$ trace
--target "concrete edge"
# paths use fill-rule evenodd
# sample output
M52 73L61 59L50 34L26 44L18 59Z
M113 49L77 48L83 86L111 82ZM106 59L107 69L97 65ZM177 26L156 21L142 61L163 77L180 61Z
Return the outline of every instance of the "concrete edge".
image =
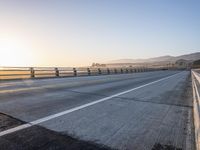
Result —
M200 102L199 95L196 83L197 79L196 81L195 77L196 79L195 75L195 71L192 70L191 73L192 81L193 97L193 115L194 121L195 137L195 145L197 150L200 150Z

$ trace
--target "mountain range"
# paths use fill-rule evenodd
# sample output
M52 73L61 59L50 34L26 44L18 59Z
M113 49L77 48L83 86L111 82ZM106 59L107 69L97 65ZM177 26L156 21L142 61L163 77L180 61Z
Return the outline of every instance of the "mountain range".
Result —
M199 60L200 58L200 52L196 52L196 53L187 54L185 55L175 56L171 56L169 55L157 57L145 59L121 59L108 61L106 64L124 63L148 63L153 62L151 63L156 62L174 62L181 59L187 60L193 62L191 61Z

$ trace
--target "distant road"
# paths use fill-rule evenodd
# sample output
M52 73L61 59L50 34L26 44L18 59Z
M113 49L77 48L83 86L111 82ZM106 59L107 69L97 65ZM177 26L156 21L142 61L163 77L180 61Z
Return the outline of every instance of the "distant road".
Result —
M155 149L160 147L164 147L186 149L194 149L194 136L192 111L193 111L189 71L157 71L150 72L127 74L69 78L29 80L19 81L8 81L0 83L0 112L10 118L18 120L17 125L9 124L0 128L0 147L11 149L15 149L12 147L17 147L20 149L55 149L56 145L60 149L65 149L63 145L64 138L70 136L77 138L82 141L91 141L97 144L106 146L122 150L127 149L132 150ZM57 142L52 145L52 139L46 141L44 137L52 134L63 138L61 143L56 137Z

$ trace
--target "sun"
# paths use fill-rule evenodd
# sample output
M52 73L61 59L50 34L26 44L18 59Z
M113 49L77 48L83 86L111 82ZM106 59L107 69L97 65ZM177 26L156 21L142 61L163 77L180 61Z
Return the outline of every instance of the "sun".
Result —
M5 39L0 39L0 66L10 66L14 67L21 66L28 66L26 65L32 63L32 57L30 48L27 47L25 40L24 42L19 39L9 38L3 38Z

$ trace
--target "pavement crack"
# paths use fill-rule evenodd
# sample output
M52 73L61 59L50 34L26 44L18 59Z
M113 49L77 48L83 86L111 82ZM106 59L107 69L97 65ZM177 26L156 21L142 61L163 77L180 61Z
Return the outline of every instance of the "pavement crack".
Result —
M133 98L129 98L117 96L117 97L112 98L115 99L121 99L131 101L133 101L147 103L158 104L172 106L184 107L189 108L193 108L193 106L178 104L169 103L155 102L148 100L142 100ZM91 95L95 96L108 97L108 95L105 95L96 93L86 92L82 92L71 90L66 90L66 91L80 94Z
M71 90L66 90L67 92L71 92L80 94L91 95L97 96L108 97L110 95L105 95L96 93L86 92L82 92Z
M155 102L147 100L141 100L133 98L119 97L114 97L117 98L130 101L134 101L146 103L159 104L163 105L176 106L180 107L193 108L193 106L185 105L177 104L169 103Z

